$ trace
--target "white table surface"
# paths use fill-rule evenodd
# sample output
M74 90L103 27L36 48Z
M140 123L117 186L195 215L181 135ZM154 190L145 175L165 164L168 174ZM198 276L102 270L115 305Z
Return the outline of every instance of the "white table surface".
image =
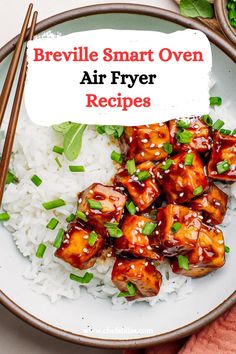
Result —
M31 327L13 315L0 304L0 354L63 354L79 352L81 354L108 354L112 350L87 348L65 342L49 336ZM27 7L30 2L29 0L0 0L0 48L14 36L19 33L21 26ZM73 0L32 0L34 7L39 13L39 20L43 19L60 12L82 6L91 5L97 3L110 3L113 1ZM162 7L174 11L178 11L177 6L170 0L149 0L145 1L135 0L132 1L118 0L114 2L136 3ZM115 354L122 353L118 349L112 352Z

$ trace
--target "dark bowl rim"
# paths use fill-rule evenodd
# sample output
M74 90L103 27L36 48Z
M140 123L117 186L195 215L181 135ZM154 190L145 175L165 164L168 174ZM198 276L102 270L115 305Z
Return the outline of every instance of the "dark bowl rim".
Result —
M236 46L236 29L235 29L231 26L227 16L227 11L225 7L226 3L226 1L224 0L215 0L214 6L215 10L216 17L218 21L223 32L234 45Z
M187 325L164 334L143 338L123 340L95 338L72 333L48 324L34 316L22 308L0 290L0 302L15 315L29 324L47 334L52 335L60 339L70 342L83 345L101 348L108 348L112 349L119 348L142 348L173 341L190 335L214 320L236 303L236 291L230 295L227 299L207 314L195 321ZM68 21L86 16L102 14L121 13L143 15L166 20L183 26L187 28L196 29L204 32L212 43L213 43L232 59L236 63L236 52L233 46L222 37L218 35L202 23L192 19L183 17L177 13L151 6L135 4L113 3L111 4L102 4L83 7L70 10L50 17L38 23L36 29L36 33L43 31L55 25ZM0 62L4 59L14 50L18 35L0 49Z

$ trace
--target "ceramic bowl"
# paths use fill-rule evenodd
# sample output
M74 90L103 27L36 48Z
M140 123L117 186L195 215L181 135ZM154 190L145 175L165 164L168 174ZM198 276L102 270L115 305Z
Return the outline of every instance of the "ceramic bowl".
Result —
M137 303L128 310L124 311L115 311L109 301L95 299L88 295L74 301L62 300L54 304L50 303L46 297L35 293L31 290L29 282L21 276L29 262L18 251L9 233L1 227L0 268L0 302L19 317L35 327L47 333L72 342L92 346L112 348L135 348L148 346L174 340L191 334L210 322L232 306L236 301L235 287L236 249L236 239L235 235L236 219L225 230L226 243L230 246L231 252L224 267L213 274L193 281L193 292L181 301L172 300L160 303L153 307L143 303ZM73 32L94 29L107 28L160 31L166 33L187 28L194 28L205 32L211 42L213 58L213 76L217 82L211 94L222 97L225 103L224 108L219 107L218 112L221 118L225 115L235 113L236 109L235 95L236 79L236 54L234 49L230 44L203 25L191 19L182 17L175 13L153 7L130 4L106 4L75 9L49 18L39 23L37 27L37 33L47 30L58 31L63 35ZM17 38L15 38L0 50L0 87L3 82ZM21 114L25 114L23 105Z

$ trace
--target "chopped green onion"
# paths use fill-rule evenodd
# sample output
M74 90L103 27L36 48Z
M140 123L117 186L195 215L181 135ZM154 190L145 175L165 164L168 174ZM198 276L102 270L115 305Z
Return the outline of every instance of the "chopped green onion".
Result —
M136 213L136 207L134 203L130 200L129 199L126 203L126 207L128 211L131 215L135 215Z
M88 221L86 214L79 210L78 210L76 214L77 217L82 220L86 222Z
M5 212L6 213L0 213L0 222L8 221L10 219L10 215L9 214Z
M128 171L129 174L132 175L136 172L136 168L134 159L130 160L129 159L126 163L126 167Z
M210 97L210 106L216 106L214 105L220 106L222 103L222 99L219 97Z
M53 200L48 202L43 203L42 206L47 210L49 210L57 208L65 205L66 204L64 200L60 199L55 199L57 200Z
M187 257L182 255L180 255L176 258L178 258L178 262L179 268L187 270L189 270L189 261Z
M123 234L122 230L117 226L120 224L116 223L107 222L106 224L105 222L105 226L110 236L114 238L120 238Z
M218 119L213 125L212 128L215 130L219 130L223 127L224 123L222 120Z
M98 234L94 231L92 231L89 236L88 241L88 242L90 246L94 246L95 243L98 237Z
M64 148L63 147L55 146L54 146L52 151L54 152L62 155L64 151Z
M31 178L31 180L37 187L41 185L42 181L37 175L33 175Z
M91 199L87 199L87 203L89 204L90 209L98 210L102 210L103 207L101 202Z
M204 115L203 114L202 119L208 126L212 126L213 125L213 121L211 117L208 115Z
M224 160L226 161L224 161L217 163L216 167L218 174L222 174L230 170L230 163L229 165L228 161Z
M230 135L231 134L231 130L227 129L220 129L220 133L226 135Z
M195 188L193 192L194 197L195 196L200 194L201 192L202 194L203 188L202 186L199 186Z
M104 134L105 132L105 126L101 125L97 125L96 127L96 131L100 134Z
M184 161L184 165L187 166L192 166L194 157L194 154L189 153L185 155Z
M54 230L58 224L59 222L57 219L53 218L48 222L48 223L46 227L51 230Z
M160 167L160 168L164 170L168 170L171 166L173 162L174 161L170 159L166 159L168 160L164 161Z
M14 174L10 171L7 172L6 180L6 184L8 184L13 183L17 181L17 179Z
M190 131L184 130L182 131L180 131L176 133L176 138L179 143L186 144L191 142L191 139L193 135Z
M230 247L225 245L224 249L225 251L225 253L230 253Z
M73 213L69 215L66 219L66 220L68 223L72 222L75 218L75 213L74 215Z
M145 235L149 236L149 234L150 236L156 227L156 224L152 222L146 222L142 230L142 234Z
M134 296L136 294L136 290L135 286L131 283L128 283L127 286L127 290L129 290L125 292L121 292L116 296L119 297L125 297Z
M47 246L42 243L40 243L37 249L36 253L36 257L41 258L43 258L46 248L46 247Z
M62 165L59 159L58 158L57 156L55 159L55 160L57 164L59 167L60 169L62 166Z
M58 249L59 248L60 248L62 242L64 237L64 229L60 228L54 241L53 246Z
M236 130L235 128L232 132L232 135L236 135Z
M171 230L174 234L175 233L179 231L182 225L180 224L182 223L176 222L172 225Z
M69 169L71 172L84 172L85 170L84 166L71 166L70 164Z
M112 151L111 155L111 159L116 162L120 164L122 164L123 159L121 154L115 151Z
M76 274L71 273L70 275L70 279L78 282L83 284L88 283L93 279L93 274L88 272L86 272L83 277L75 275Z
M150 174L148 171L140 171L136 173L136 177L137 176L139 181L142 182L140 181L144 181L150 178L151 175Z
M163 149L167 154L171 154L173 150L173 148L172 144L168 143L164 143L163 145Z
M190 127L190 122L188 121L182 120L178 120L177 125L179 128L186 129Z

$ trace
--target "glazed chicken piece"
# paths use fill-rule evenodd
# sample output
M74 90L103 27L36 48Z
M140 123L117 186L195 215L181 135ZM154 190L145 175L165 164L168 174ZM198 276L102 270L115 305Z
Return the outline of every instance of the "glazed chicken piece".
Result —
M87 269L93 266L96 261L96 258L101 254L104 244L104 240L102 236L98 234L93 233L95 237L94 244L90 246L90 237L92 230L84 223L78 221L75 223L71 223L67 231L65 231L64 238L60 248L56 249L55 256L70 264L72 266L76 268L83 269Z
M112 271L112 280L119 290L124 293L123 295L127 297L127 300L133 300L142 297L149 297L157 295L159 291L162 282L162 278L161 274L152 263L144 259L136 259L130 260L121 258L117 258ZM128 290L131 283L135 287L135 291L130 294Z
M210 160L208 164L208 176L213 179L228 181L236 181L236 136L230 135L224 135L218 132L214 134L214 142L213 146Z
M155 230L156 224L151 220L147 218L142 216L133 215L129 215L124 218L121 228L123 233L123 236L115 240L115 247L118 253L122 253L132 255L136 257L147 258L153 260L160 260L164 258L151 247L151 240L155 235Z
M202 211L203 214L204 222L211 225L216 225L222 223L227 210L227 203L228 197L226 193L225 193L215 185L211 184L209 189L203 194L197 198L192 200L190 204L189 204L191 208L195 210Z
M223 235L221 231L215 227L203 224L202 225L197 244L194 250L185 256L188 258L188 264L187 269L180 268L179 260L175 259L171 260L171 265L173 272L192 277L200 277L205 275L223 266L225 261L225 255L224 242Z
M174 119L169 122L170 136L170 142L172 143L174 152L188 151L190 149L194 149L199 152L202 153L210 150L212 145L212 139L210 133L210 128L201 118L197 117L186 120L178 120ZM187 132L187 143L183 143L183 138L178 133L182 131Z
M129 175L127 168L122 170L115 176L115 183L122 186L126 188L131 198L140 212L146 209L158 198L161 193L160 188L155 179L153 172L154 164L150 162L145 162L141 164L136 167L136 171L133 175ZM148 172L145 180L141 173L141 175L138 174L141 172Z
M199 213L188 208L184 206L170 204L166 206L159 209L157 215L157 222L159 229L159 234L160 246L164 256L168 256L170 257L175 256L179 254L184 254L194 249L196 245L198 237L202 222L201 218Z
M160 124L140 125L142 126L125 127L124 137L124 141L122 145L123 149L127 155L127 159L134 159L137 163L141 163L147 161L158 161L166 157L168 155L163 148L165 143L169 143L170 141L169 129L166 123L158 123Z
M204 167L199 155L195 150L190 153L183 152L168 159L162 162L160 162L154 170L154 172L159 183L161 184L167 199L167 203L172 203L181 204L187 202L201 194L208 188L208 181L205 175L204 171Z
M104 236L108 235L105 223L110 222L115 223L119 222L124 210L125 205L126 201L126 196L118 191L113 187L103 185L98 183L95 183L81 193L79 197L79 205L78 210L84 213L87 218L89 223L94 227L95 231L99 233Z

